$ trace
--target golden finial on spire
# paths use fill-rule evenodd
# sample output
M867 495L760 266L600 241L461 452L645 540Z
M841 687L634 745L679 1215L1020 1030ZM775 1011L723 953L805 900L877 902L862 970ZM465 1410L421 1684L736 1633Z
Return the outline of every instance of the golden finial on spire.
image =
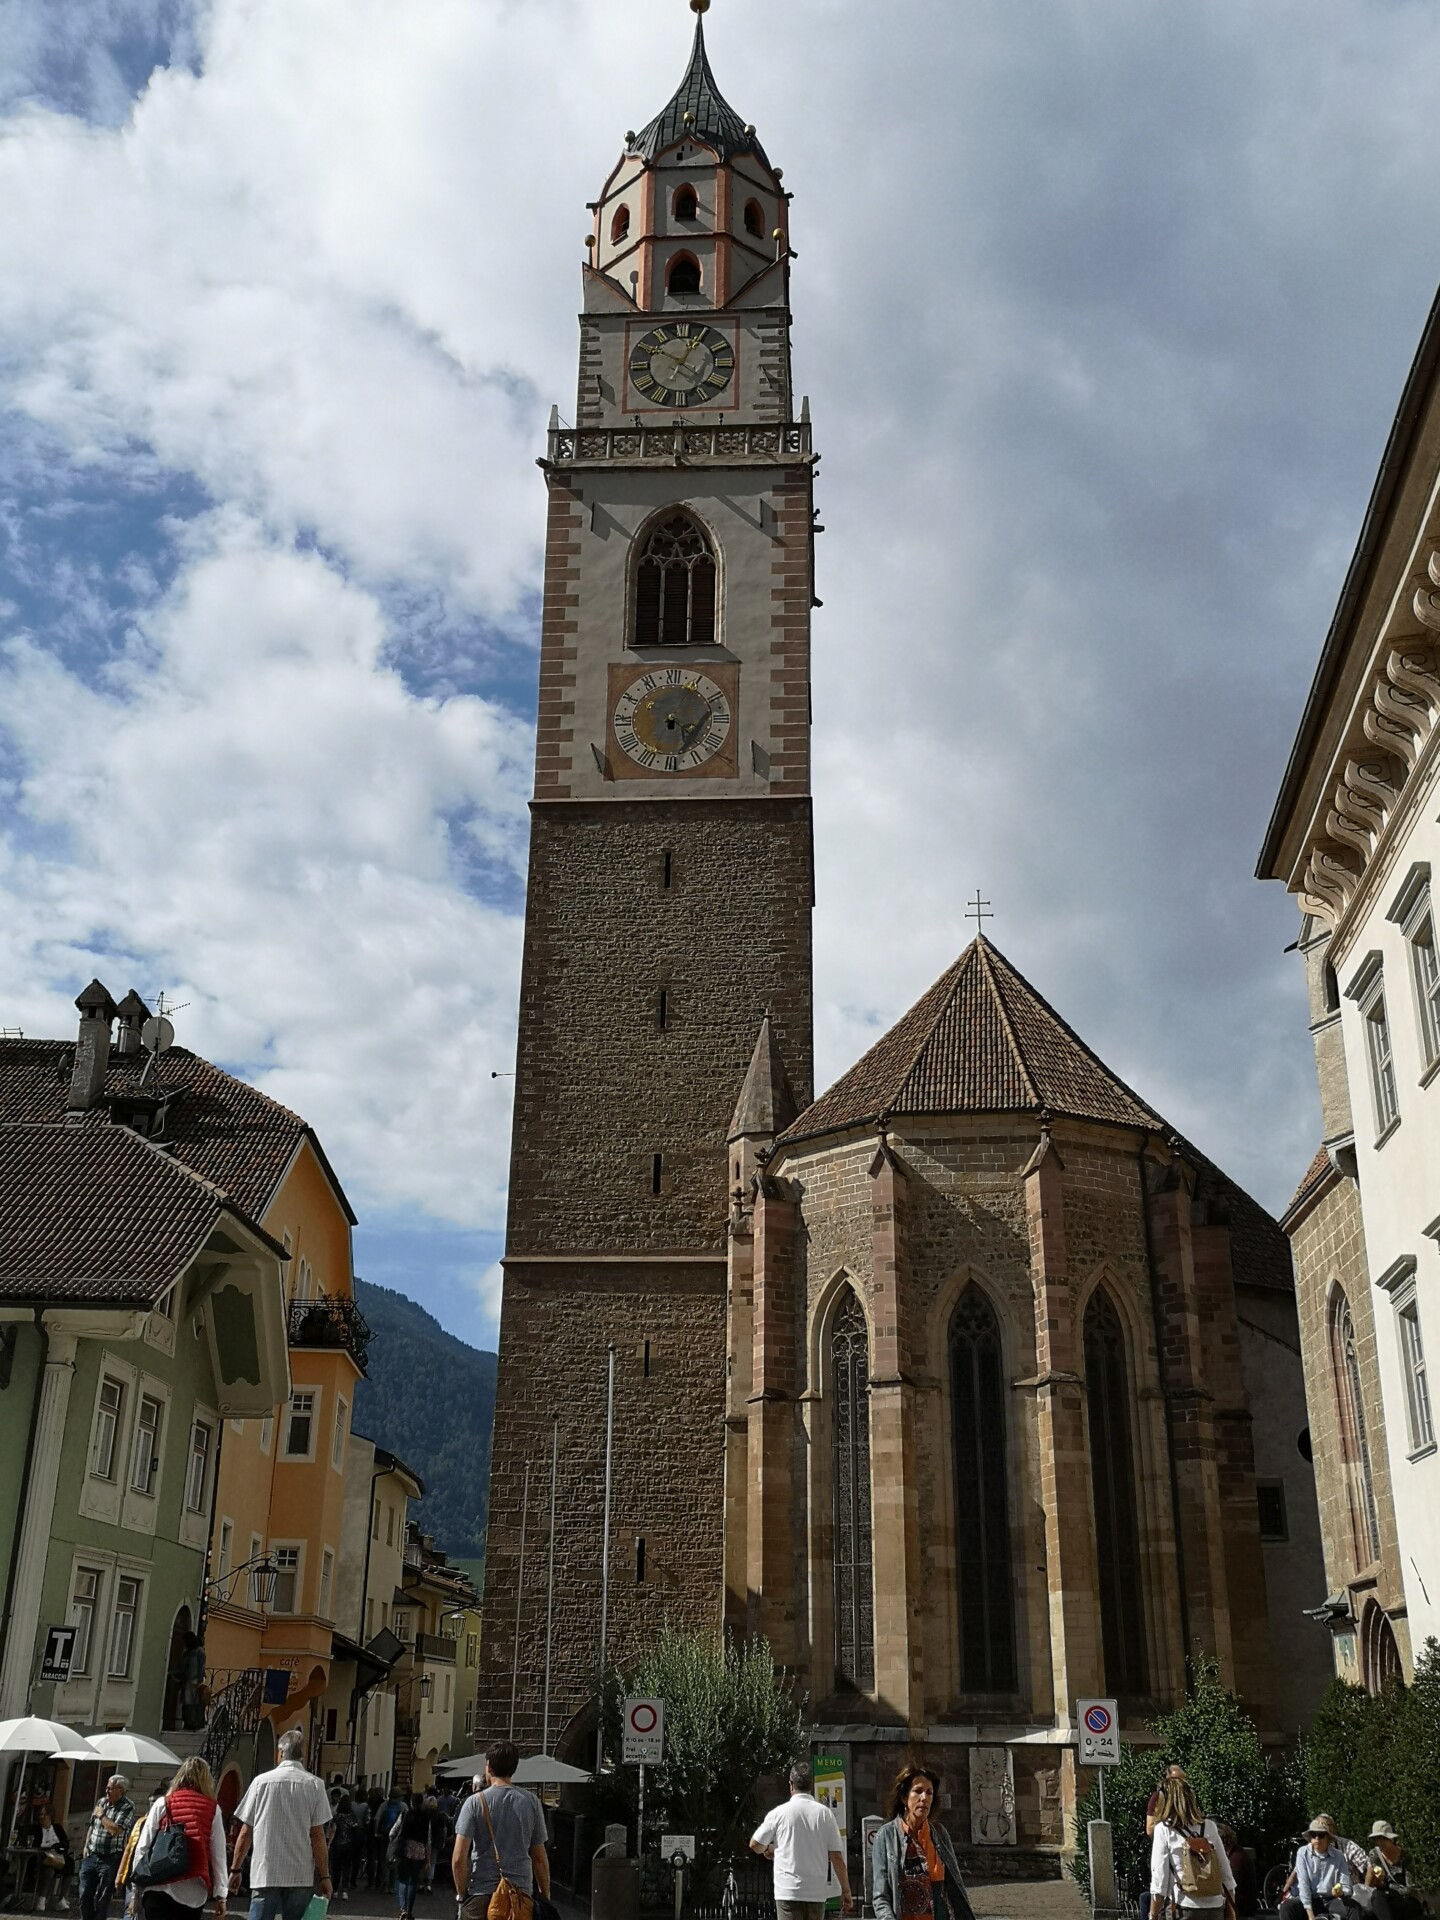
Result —
M709 11L710 4L710 0L690 0L690 9L698 15L702 15Z

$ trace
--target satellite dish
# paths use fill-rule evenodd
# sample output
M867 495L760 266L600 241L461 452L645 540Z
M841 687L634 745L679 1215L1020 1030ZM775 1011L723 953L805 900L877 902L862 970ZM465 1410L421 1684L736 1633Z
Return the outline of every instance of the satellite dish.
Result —
M173 1045L175 1034L173 1023L162 1015L153 1016L144 1023L141 1032L142 1044L153 1054L159 1055L165 1053Z

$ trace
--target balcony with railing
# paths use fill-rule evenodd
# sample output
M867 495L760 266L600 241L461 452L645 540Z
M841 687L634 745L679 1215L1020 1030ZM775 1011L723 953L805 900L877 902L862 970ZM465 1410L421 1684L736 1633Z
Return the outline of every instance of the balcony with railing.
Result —
M367 1347L373 1336L370 1328L353 1300L338 1295L291 1300L288 1311L288 1342L292 1349L346 1350L362 1374L367 1371Z
M451 1665L455 1663L457 1641L452 1637L421 1632L416 1635L414 1643L414 1654L418 1663L437 1661Z
M809 461L812 456L812 429L809 420L793 423L708 424L687 420L663 424L597 428L571 428L552 425L549 435L549 464L561 467L706 464L731 466L770 465L786 460Z

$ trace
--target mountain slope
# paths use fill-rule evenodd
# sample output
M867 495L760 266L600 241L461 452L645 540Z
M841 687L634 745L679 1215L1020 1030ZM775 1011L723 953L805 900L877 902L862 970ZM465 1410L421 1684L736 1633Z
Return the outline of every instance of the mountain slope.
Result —
M472 1348L446 1331L425 1309L398 1292L356 1279L356 1301L375 1335L369 1351L369 1377L357 1385L353 1418L355 1429L393 1452L420 1475L426 1487L426 1498L411 1510L448 1555L472 1558L484 1555L491 1439L498 1356Z

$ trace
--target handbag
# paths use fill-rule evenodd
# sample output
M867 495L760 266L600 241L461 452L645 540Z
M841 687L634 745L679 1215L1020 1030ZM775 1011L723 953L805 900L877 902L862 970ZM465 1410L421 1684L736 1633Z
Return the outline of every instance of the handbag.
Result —
M487 1911L487 1920L532 1920L534 1901L505 1876L501 1863L493 1826L483 1792L478 1796L499 1875L499 1883L491 1896Z
M138 1852L131 1868L130 1878L133 1883L143 1888L171 1883L191 1877L190 1842L186 1828L175 1823L171 1815L167 1796L163 1803L160 1823L143 1852Z

